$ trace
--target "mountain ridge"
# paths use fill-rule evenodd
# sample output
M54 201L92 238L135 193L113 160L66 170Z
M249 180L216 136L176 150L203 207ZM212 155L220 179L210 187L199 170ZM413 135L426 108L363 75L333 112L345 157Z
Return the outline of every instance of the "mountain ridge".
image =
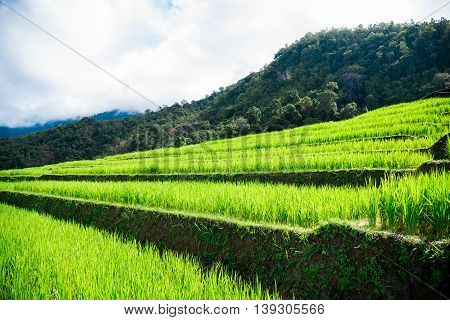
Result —
M30 134L31 133L42 131L70 123L80 121L83 117L79 116L74 118L69 118L65 120L54 120L48 121L44 123L39 123L29 126L20 126L16 127L0 126L0 138L7 138ZM129 116L135 115L139 112L123 111L116 109L111 110L103 112L89 116L97 120L119 120Z

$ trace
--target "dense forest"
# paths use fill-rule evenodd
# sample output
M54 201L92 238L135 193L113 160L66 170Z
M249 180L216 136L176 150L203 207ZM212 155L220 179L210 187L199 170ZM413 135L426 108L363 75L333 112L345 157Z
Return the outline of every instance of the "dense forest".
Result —
M352 29L332 29L313 34L309 33L294 43L279 50L270 64L225 88L221 88L201 100L189 102L184 101L120 120L100 120L85 118L77 122L20 137L0 139L0 169L27 167L79 159L90 159L106 155L169 146L178 146L251 133L277 130L324 121L345 119L385 105L418 99L430 92L450 86L450 25L447 19L437 21L399 24L385 23Z

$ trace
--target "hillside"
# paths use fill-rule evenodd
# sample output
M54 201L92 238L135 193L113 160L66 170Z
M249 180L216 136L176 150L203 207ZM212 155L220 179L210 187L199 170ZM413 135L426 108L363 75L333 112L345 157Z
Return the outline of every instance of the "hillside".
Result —
M75 118L71 119L50 121L42 124L36 124L31 126L15 127L6 127L4 126L0 127L0 138L13 137L24 135L49 129L66 124L80 121L80 118ZM123 119L126 117L132 116L136 114L136 112L122 112L116 109L108 112L104 112L97 114L91 116L91 118L98 120L112 120Z
M100 121L89 119L22 137L0 140L0 169L5 169L37 166L71 160L90 159L101 156L168 146L180 146L215 139L290 128L325 121L346 119L384 105L417 99L431 91L450 86L450 58L448 54L450 43L450 25L447 19L419 24L381 24L353 29L335 29L307 35L293 44L282 49L275 56L274 61L258 72L253 73L227 88L221 88L203 99L189 103L184 101L154 112L148 111L143 114L128 119L111 121Z
M0 227L5 272L0 273L0 293L7 297L52 297L52 288L58 288L59 297L124 297L128 298L171 297L271 297L315 299L369 299L427 299L446 298L450 291L448 283L450 214L449 206L448 141L450 113L450 98L433 98L383 107L346 120L309 125L281 131L255 134L185 146L121 154L94 160L73 161L40 167L0 171L0 202L14 206L0 205ZM182 291L147 289L155 273L160 280L178 284L179 277L170 281L174 263L186 279L196 279L195 275L205 274L212 282L196 281L195 285L208 290ZM71 291L73 282L53 281L49 274L74 274L78 290ZM30 276L43 278L42 285L29 287L20 284L30 283ZM147 245L151 250L137 252L132 240ZM161 254L150 264L143 264L138 258L154 257L154 251ZM138 272L140 281L128 284L129 272ZM108 277L104 270L114 270L115 277ZM119 283L121 290L117 292L111 283Z
M401 169L415 168L423 162L433 160L433 153L430 147L442 136L450 131L450 98L434 98L380 108L347 120L310 125L276 132L255 134L229 139L217 140L176 148L164 148L148 151L129 153L106 157L101 159L67 162L35 168L0 171L0 176L7 175L78 174L128 174L223 173L282 172L317 170L356 169L373 169L378 168Z

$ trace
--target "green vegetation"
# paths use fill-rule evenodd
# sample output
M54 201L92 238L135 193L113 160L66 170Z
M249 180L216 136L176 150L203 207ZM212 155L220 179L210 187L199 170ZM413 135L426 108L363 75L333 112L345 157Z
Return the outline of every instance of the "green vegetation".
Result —
M72 160L91 159L96 157L128 152L199 143L205 141L289 128L325 121L346 119L386 105L418 99L435 90L450 86L449 36L449 19L437 21L401 24L385 23L352 29L335 29L307 35L275 54L274 61L258 72L252 73L234 84L219 90L198 101L176 103L157 111L151 111L123 120L103 121L87 118L79 122L22 137L0 140L0 169L6 169L38 166Z
M171 214L150 210L43 195L7 192L1 192L1 197L3 201L27 208L35 208L56 218L79 223L132 238L142 243L154 243L159 250L171 250L190 254L207 267L219 263L229 272L237 272L245 279L257 279L262 287L274 290L284 298L325 299L345 299L352 298L368 299L405 298L405 291L410 298L440 298L448 296L448 241L428 242L402 238L394 234L362 231L344 224L327 224L313 230L304 231L228 222L218 219L182 214ZM410 278L405 269L419 277L423 283ZM52 239L57 240L66 233L54 233ZM442 296L430 289L430 285L445 295Z
M380 183L371 181L363 187L293 186L279 184L171 181L137 182L44 181L39 177L32 181L0 182L1 194L3 201L28 208L34 207L53 216L110 231L113 235L0 204L0 299L254 299L277 298L261 288L269 288L287 297L390 297L413 293L413 297L434 297L436 292L425 292L423 283L413 282L404 271L409 270L447 295L448 244L450 220L450 176L446 171L412 175L403 170L401 178L392 175ZM439 159L447 163L449 143L443 135L450 132L450 98L435 98L378 108L383 105L414 100L428 92L450 86L448 43L449 20L444 19L420 24L381 24L352 30L338 29L307 35L295 43L280 50L271 64L230 86L197 101L186 102L121 120L102 121L86 118L78 122L22 137L0 140L0 176L59 174L104 175L129 174L226 173L272 173L346 169L413 169L426 161ZM385 230L419 237L427 241L400 241L397 236L371 230ZM362 171L343 171L352 180ZM321 183L335 173L317 174ZM228 272L238 271L242 278L226 272L216 262L222 263ZM197 260L165 250L192 254ZM298 229L321 226L305 233ZM133 237L134 241L126 241L117 235ZM384 176L384 170L373 171Z
M414 168L423 162L432 159L430 154L403 152L380 152L378 153L356 154L352 153L340 154L308 155L294 155L259 157L248 157L239 153L234 158L211 160L184 161L178 158L173 159L135 160L116 162L100 162L93 164L78 166L78 164L59 166L17 170L12 170L8 172L2 172L2 175L19 175L28 174L32 175L53 174L144 174L167 173L230 173L253 172L279 172L313 170L328 170L354 168L390 168L395 169Z
M414 168L423 162L433 159L429 147L440 137L449 131L450 98L439 98L400 104L376 110L349 120L324 123L275 132L257 134L177 148L166 148L107 157L98 160L68 162L36 168L0 171L0 175L86 174L220 173L276 172L365 168L382 168L393 169ZM365 220L372 227L431 237L448 237L449 212L448 173L439 174L421 175L416 177L392 178L378 186L370 184L366 187L296 187L292 186L250 183L176 182L85 182L37 181L0 183L0 189L27 191L79 198L195 213L216 215L241 220L272 224L281 224L298 227L311 227L334 219L349 220Z
M270 298L269 294L261 289L259 285L252 287L244 283L236 277L224 274L218 266L204 272L196 261L167 252L160 255L153 246L142 247L131 241L123 242L115 236L69 223L60 222L46 216L0 204L0 299L263 299Z
M199 173L274 172L316 170L327 170L357 168L386 168L395 169L414 168L423 162L432 159L432 154L427 149L442 135L449 131L450 115L450 99L431 99L382 108L349 120L312 125L278 132L265 133L209 142L178 148L169 148L125 154L87 161L68 162L36 168L0 171L0 175L80 174ZM396 135L403 135L404 139L390 139Z
M413 285L399 264L446 293L446 273L450 219L450 176L446 171L421 174L402 171L402 177L392 175L379 183L372 180L363 186L296 186L272 183L192 181L127 182L49 181L40 180L0 182L0 192L4 202L30 208L37 208L60 219L74 221L128 237L150 245L143 248L134 242L122 242L117 237L0 205L0 298L111 299L215 299L272 298L263 288L289 298L371 297L375 298L402 297L403 292L412 292L412 297L436 297L435 293L417 283ZM446 160L447 155L437 156L435 150L449 147L436 140L449 132L450 99L441 98L406 103L383 108L344 121L323 123L276 132L268 132L174 148L165 148L106 157L101 159L69 162L35 168L0 171L1 176L56 174L106 174L105 179L112 179L108 174L201 173L250 173L261 172L276 173L292 171L381 168L389 169L414 168L433 157ZM220 266L205 270L190 258L176 256L166 250L191 254L205 266L220 264L255 284L251 285L233 274L222 272ZM385 230L418 237L426 241L400 241L397 236L373 231ZM323 179L333 179L333 173L325 172ZM349 170L350 179L358 176ZM309 231L299 229L321 226Z
M0 183L0 190L11 190L31 192L94 200L155 208L206 214L260 223L280 224L298 227L311 227L334 219L349 220L362 220L374 227L408 234L441 237L448 237L450 219L449 212L449 174L445 173L413 176L398 179L391 178L380 186L369 185L361 188L347 187L298 187L282 185L247 183L179 182L93 182L71 181L41 181L7 182Z

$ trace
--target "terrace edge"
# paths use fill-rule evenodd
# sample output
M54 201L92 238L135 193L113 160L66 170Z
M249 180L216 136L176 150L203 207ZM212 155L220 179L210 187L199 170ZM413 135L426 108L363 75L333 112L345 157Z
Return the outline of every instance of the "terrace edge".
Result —
M168 212L69 198L20 192L0 191L0 202L48 214L58 219L74 222L115 233L127 238L132 238L142 243L152 243L160 250L170 250L195 257L206 267L218 263L249 281L259 280L263 287L275 290L285 298L320 299L384 299L388 298L407 299L445 299L450 296L449 241L429 243L422 241L413 241L398 235L382 232L367 232L346 224L330 223L308 231L233 222L225 219Z
M272 183L290 184L297 185L309 185L320 186L324 185L339 186L349 185L356 186L362 186L366 185L370 182L377 183L381 183L387 176L392 175L399 177L406 175L417 174L439 171L450 171L450 161L446 159L442 160L434 160L425 162L415 169L346 169L326 171L327 170L295 172L286 172L270 173L266 172L246 173L208 173L203 174L199 173L191 174L134 174L136 175L125 174L48 174L37 176L17 175L19 176L0 176L0 181L4 182L41 180L46 181L114 181L118 182L127 181L200 181L223 182L249 182Z

